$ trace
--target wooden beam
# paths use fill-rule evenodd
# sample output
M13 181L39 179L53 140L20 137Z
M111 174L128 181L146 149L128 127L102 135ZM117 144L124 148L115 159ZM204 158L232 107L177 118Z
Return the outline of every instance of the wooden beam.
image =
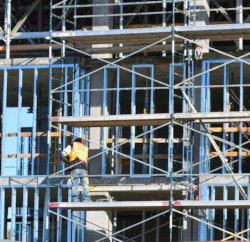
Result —
M45 153L35 153L35 158L47 158L47 154ZM20 154L20 158L31 158L32 154L30 153L26 153L28 154ZM17 154L5 154L5 158L17 158ZM50 157L58 157L58 155L56 154L51 154Z
M226 132L250 132L250 127L242 127L244 128L236 127L231 127L224 129L221 127L212 127L208 129L210 130L209 131L212 133L220 133L225 131Z
M154 159L168 159L168 154L156 154L151 157ZM149 159L149 155L137 154L133 156L133 158L140 159ZM237 157L239 156L239 152L226 152L226 157ZM36 153L35 156L37 158L47 158L47 154L43 153ZM17 158L17 154L7 154L6 153L5 158ZM27 154L20 154L20 158L31 158L31 154L29 153ZM130 155L128 154L125 156L121 155L117 156L119 157L119 159L125 160L129 160L130 158L128 157L126 157ZM212 157L218 155L218 153L216 152L210 152L208 157ZM242 155L243 157L250 156L250 152L242 152ZM175 154L174 157L176 159L180 159L182 158L182 154ZM107 155L108 160L109 159L112 159L116 157L113 155ZM51 154L51 157L57 157L57 154Z
M47 154L35 153L35 158L47 158ZM17 158L17 154L7 154L6 153L5 158ZM31 158L31 154L30 153L28 154L20 154L20 158Z
M49 44L38 44L34 45L11 45L10 50L14 52L23 51L27 51L44 50L48 50L49 48ZM57 44L53 44L53 49L61 49L61 45ZM0 46L0 52L4 52L6 49L6 47L4 46ZM72 44L66 44L72 47L74 47L74 45Z
M226 157L239 157L239 152L226 152ZM250 156L250 152L242 152L242 155L243 157ZM216 152L210 152L209 155L210 157L218 155L218 153Z
M32 132L21 132L20 135L21 133L21 137L32 137ZM36 136L39 137L47 137L47 132L36 132ZM51 132L51 136L54 137L61 137L62 135L62 133L60 132ZM17 137L18 134L16 133L7 133L6 132L5 137ZM66 135L67 137L71 137L71 133L69 132L67 132ZM0 138L2 136L1 132L0 134Z

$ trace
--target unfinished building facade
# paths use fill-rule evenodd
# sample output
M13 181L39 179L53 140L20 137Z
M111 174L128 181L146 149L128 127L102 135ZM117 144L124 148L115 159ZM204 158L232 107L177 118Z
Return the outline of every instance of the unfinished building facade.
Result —
M250 116L249 108L250 74L250 2L246 0L140 0L33 0L22 1L0 0L0 94L1 102L0 239L27 241L177 241L250 240L250 187L249 183L250 167L249 128ZM93 203L71 203L71 178L67 167L60 157L62 149L79 136L83 138L90 151L88 162L89 168L90 191Z

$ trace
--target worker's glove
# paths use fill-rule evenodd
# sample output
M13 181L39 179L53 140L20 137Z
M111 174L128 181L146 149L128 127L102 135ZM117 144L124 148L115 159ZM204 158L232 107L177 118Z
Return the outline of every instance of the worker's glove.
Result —
M65 153L67 152L62 151L61 156L62 160L66 162L68 159L69 161L69 154Z

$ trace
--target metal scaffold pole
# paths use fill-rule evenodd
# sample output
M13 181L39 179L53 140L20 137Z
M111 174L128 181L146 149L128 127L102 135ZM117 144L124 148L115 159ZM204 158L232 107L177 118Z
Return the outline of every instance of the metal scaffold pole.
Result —
M170 233L169 237L169 241L172 242L173 240L173 168L174 156L173 152L174 152L173 148L174 142L173 144L174 136L174 78L175 72L174 74L175 66L175 0L173 0L172 5L172 55L171 72L170 79L171 77L170 84L170 108L169 112L171 116L171 123L169 127L169 144L170 148L169 151L170 151L169 155L170 163L169 161L170 166L170 170L169 168L170 174L170 206L169 227L169 233Z
M5 23L5 27L4 27L6 43L6 59L10 59L10 49L11 35L10 37L11 31L11 8L12 0L5 0L5 18L4 16L5 20L4 19Z
M47 138L47 168L46 166L47 182L46 191L44 208L45 210L44 215L46 215L44 219L44 223L45 232L43 237L43 241L50 241L49 236L49 220L50 218L48 210L48 204L50 200L50 180L49 182L50 168L51 148L52 147L51 142L51 126L52 106L52 102L51 93L53 80L52 65L52 55L53 57L52 48L52 31L53 31L52 27L53 19L52 12L53 0L50 0L50 28L49 49L49 77L48 98L48 117Z

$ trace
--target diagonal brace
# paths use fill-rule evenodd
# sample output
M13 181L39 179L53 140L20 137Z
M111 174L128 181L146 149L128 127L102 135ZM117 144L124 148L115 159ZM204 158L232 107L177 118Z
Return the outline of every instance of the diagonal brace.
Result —
M235 59L228 61L222 64L216 66L210 69L203 72L197 74L184 80L179 83L175 85L175 89L176 88L182 85L182 84L187 83L195 78L196 78L203 75L207 73L209 73L220 68L228 65L236 61L235 60ZM238 56L238 59L242 59L250 55L250 52L249 52L245 54L240 56L239 58Z
M192 40L189 39L179 35L175 34L176 37L181 39L185 40L194 44L196 44L202 47L205 47L213 51L226 56L231 58L235 60L239 60L237 61L242 62L248 65L250 65L250 62L246 61L243 59L239 57L234 56L223 51L221 51L215 48L203 45L200 43L196 41Z
M186 213L184 213L175 209L173 209L174 212L180 214L184 216L186 216L192 219L207 225L221 231L231 235L234 236L235 236L241 240L248 241L248 239L240 237L240 236L224 229L212 224L201 219L194 216L190 215Z
M212 1L223 15L227 20L229 23L234 23L234 22L230 17L223 7L216 1L218 0L212 0Z
M77 80L79 80L91 75L92 74L97 72L109 66L109 65L118 67L124 70L142 77L149 80L153 80L153 81L163 85L169 87L169 85L165 83L150 77L144 75L140 73L136 72L124 67L117 65L117 63L138 53L153 46L163 42L164 41L171 38L172 36L170 35L166 37L157 41L130 54L119 59L114 61L115 62L110 62L101 58L95 57L86 52L78 50L78 49L65 45L65 47L72 50L82 54L99 60L107 64L93 71L82 76L77 79L71 81L66 84L60 86L52 90L52 92L62 88L67 85L74 83ZM64 45L63 44L54 40L50 40L53 42L60 45Z
M237 233L236 235L240 235L241 235L249 231L250 231L250 228L248 228L242 231ZM234 237L235 235L231 235L231 236L225 238L220 241L226 241Z
M217 144L212 136L208 131L206 127L202 121L201 119L200 122L202 126L206 132L209 139L211 143L215 149L219 156L222 162L225 166L228 172L231 174L234 181L238 187L242 196L245 200L248 200L248 197L245 191L237 179L234 175L234 173L232 170L232 169L228 163L228 161L224 156ZM181 89L183 94L185 98L189 104L191 103L192 104L191 100L189 98L183 90ZM192 109L194 113L198 113L197 112L196 108L192 105L190 105L191 109Z
M110 238L110 237L118 234L125 231L135 227L142 224L147 222L158 217L163 215L169 212L169 210L165 211L164 211L155 215L151 217L141 221L130 226L126 227L126 228L116 232L110 235L106 235L106 236L94 242L99 242L105 239L106 238Z
M49 213L56 215L64 219L72 222L85 228L87 228L87 226L78 222L67 217L55 212L51 210L48 210ZM104 236L106 236L106 234L97 230L94 231ZM113 241L117 241L121 242L123 241L116 238L112 237L111 238L115 240Z
M123 155L125 154L115 151L115 148L117 148L125 144L130 142L132 140L130 139L129 139L111 148L105 147L105 151L102 151L89 158L88 160L90 160L96 157L97 157L102 154L108 150L116 152L121 154ZM166 123L160 126L156 127L153 129L138 135L134 138L138 138L148 133L154 132L154 131L166 126L167 126L171 123L169 122L170 123ZM68 167L61 170L55 173L50 175L50 177L54 177L62 172L72 168L73 167L81 163L82 162L80 162L69 166ZM169 173L165 171L160 169L164 174L168 174ZM131 158L136 161L138 160L132 157L128 156L128 158ZM153 168L155 167L151 165L151 166L146 163L144 163ZM74 134L68 131L67 131L73 135L75 135ZM88 141L93 143L93 141L86 140ZM65 131L65 130L61 128L62 131ZM101 146L103 145L99 144L97 144ZM139 161L143 163L145 162Z
M13 29L12 28L11 35L14 35L21 27L24 23L35 8L38 4L40 1L41 0L37 0L32 3L32 4L27 10L22 17L17 23Z

